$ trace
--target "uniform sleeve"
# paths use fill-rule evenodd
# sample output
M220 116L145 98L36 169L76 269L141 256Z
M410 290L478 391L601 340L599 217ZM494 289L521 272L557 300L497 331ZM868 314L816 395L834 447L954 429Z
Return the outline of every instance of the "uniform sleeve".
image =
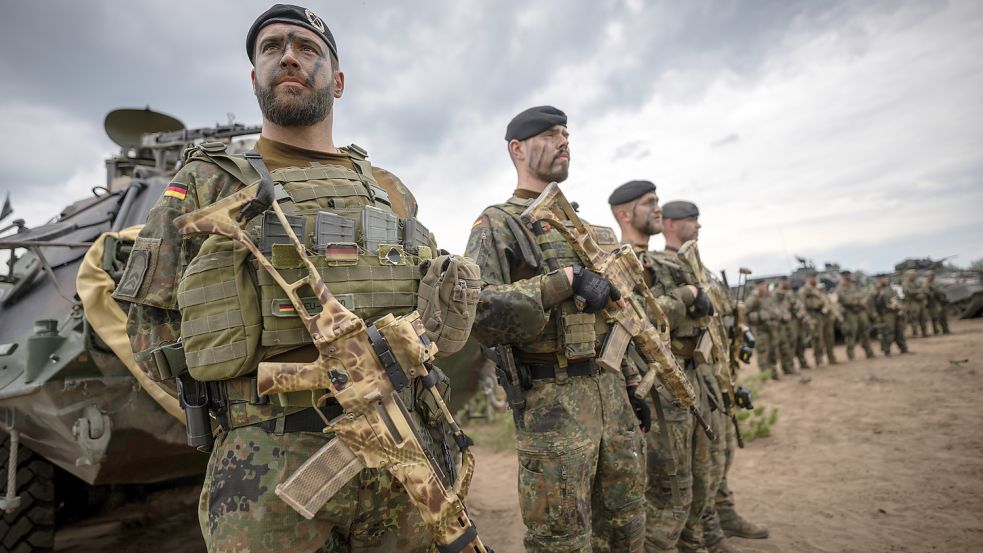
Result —
M513 281L513 269L523 263L518 243L504 219L508 215L487 211L473 224L465 255L475 260L481 270L482 288L472 335L483 344L490 346L501 344L519 344L528 342L538 336L549 321L551 309L572 295L572 289L563 270Z
M175 342L180 336L180 315L177 304L176 289L184 268L200 247L205 237L183 238L173 223L175 219L215 200L220 193L232 185L232 179L213 165L193 161L179 171L148 215L148 220L135 242L119 285L114 293L116 299L130 303L127 322L127 330L137 363L152 377L157 375L151 352L162 345Z
M664 265L655 261L647 263L652 279L651 291L656 298L656 302L666 315L670 328L674 328L680 325L686 317L687 306L686 299L691 303L694 299L685 286L680 287L676 286L671 274Z
M387 170L374 166L372 167L373 177L377 183L381 187L386 191L390 198L392 210L399 216L405 218L412 217L416 217L418 212L418 204L413 194L397 176Z

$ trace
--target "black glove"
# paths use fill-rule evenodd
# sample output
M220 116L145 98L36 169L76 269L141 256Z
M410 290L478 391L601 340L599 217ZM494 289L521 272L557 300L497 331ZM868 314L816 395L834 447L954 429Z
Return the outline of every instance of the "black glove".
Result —
M698 318L713 315L715 311L708 295L702 290L704 289L697 287L698 292L693 302L688 309L688 315L692 318Z
M638 386L628 386L627 390L630 404L636 417L640 423L639 425L643 432L647 432L650 430L652 421L651 412L649 407L645 400L636 397L635 392Z
M572 286L575 299L579 304L583 304L582 310L586 313L594 313L603 309L607 304L609 300L614 301L620 300L622 296L618 290L612 286L608 280L598 274L579 265L573 265L573 279Z

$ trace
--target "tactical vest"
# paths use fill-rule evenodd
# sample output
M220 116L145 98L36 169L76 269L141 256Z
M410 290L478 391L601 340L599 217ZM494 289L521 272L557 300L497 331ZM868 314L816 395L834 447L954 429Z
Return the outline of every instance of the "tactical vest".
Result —
M574 301L571 297L554 308L546 325L538 337L529 342L514 345L519 349L518 357L523 352L538 354L556 354L558 363L563 367L567 362L595 358L609 330L609 326L604 319L592 313L584 313L578 310ZM527 263L544 275L552 271L551 266L560 268L582 263L571 246L559 231L551 229L540 235L534 235L526 229L519 216L535 200L513 197L505 203L493 206L488 209L504 212L511 220L509 226L519 244ZM600 247L617 247L616 237L610 228L588 225Z
M807 285L800 289L805 291L799 293L807 309L812 312L816 313L821 312L825 304L824 299L820 296L821 292L813 286Z
M368 322L389 313L399 316L414 310L420 277L418 263L433 257L435 247L428 229L413 217L402 219L393 212L388 194L374 180L365 151L353 146L346 149L352 160L352 167L311 163L310 167L288 167L270 171L277 199L295 234L303 242L326 285L342 304ZM287 295L253 257L239 253L240 245L218 236L211 236L188 268L179 284L178 300L182 317L182 337L189 369L197 380L221 380L252 373L258 361L313 342ZM300 259L274 212L268 211L250 221L245 231L286 280L292 283L307 274ZM218 165L247 185L257 182L260 177L242 156L227 154L222 147L206 144L191 152L190 159L200 159ZM300 293L306 310L315 314L321 307L310 288Z
M694 318L686 316L681 322L670 329L671 349L675 355L687 358L691 357L699 339L709 326L710 320L709 316ZM685 285L701 286L690 269L677 259L657 252L647 251L637 254L644 267L652 273L653 279L657 279L656 264L667 270L672 277L672 282L667 284L673 288Z

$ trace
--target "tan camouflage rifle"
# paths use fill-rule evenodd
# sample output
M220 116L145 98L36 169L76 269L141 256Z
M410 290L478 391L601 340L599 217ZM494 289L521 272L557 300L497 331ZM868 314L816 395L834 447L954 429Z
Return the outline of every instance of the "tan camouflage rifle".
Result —
M630 341L634 341L636 348L647 365L645 373L635 392L636 397L641 399L658 392L653 388L657 376L676 403L690 411L703 428L704 432L713 440L713 433L697 408L695 391L670 350L668 320L644 280L644 269L629 245L623 245L610 253L600 248L556 183L551 183L521 215L521 220L539 235L553 227L565 237L584 266L606 278L621 294L625 302L624 308L610 301L602 313L608 320L614 323L597 362L603 369L618 372ZM658 329L649 318L650 313L655 319Z
M312 363L259 363L257 388L260 396L310 390L313 407L322 405L333 396L344 410L343 415L325 423L324 433L334 433L338 439L332 440L275 489L277 495L309 520L344 485L365 467L387 469L403 486L434 534L440 552L488 552L463 506L475 465L469 442L434 388L437 379L429 370L438 348L428 339L417 311L397 318L389 314L367 327L363 320L344 307L328 289L276 201L270 204L309 274L295 282L287 282L235 221L240 213L251 213L248 206L264 203L262 190L255 184L209 206L174 220L181 234L218 234L242 243L286 293L311 336L320 356ZM420 431L398 392L417 378L427 387L462 451L462 471L451 490L441 481L441 471L421 444ZM323 310L311 315L298 292L309 286Z

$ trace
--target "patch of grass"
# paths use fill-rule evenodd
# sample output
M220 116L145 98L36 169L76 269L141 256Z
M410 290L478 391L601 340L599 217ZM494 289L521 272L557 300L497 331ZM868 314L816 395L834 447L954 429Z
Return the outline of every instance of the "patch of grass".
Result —
M751 393L752 401L755 405L754 411L738 410L737 415L745 442L749 442L759 438L764 438L771 435L771 427L776 424L779 418L777 408L758 404L759 393L761 388L770 378L769 374L764 372L755 372L743 376L740 381L741 385Z
M473 419L469 420L461 419L467 433L474 441L476 445L490 447L496 451L512 451L515 447L515 427L511 412L502 413L495 411L490 419Z

